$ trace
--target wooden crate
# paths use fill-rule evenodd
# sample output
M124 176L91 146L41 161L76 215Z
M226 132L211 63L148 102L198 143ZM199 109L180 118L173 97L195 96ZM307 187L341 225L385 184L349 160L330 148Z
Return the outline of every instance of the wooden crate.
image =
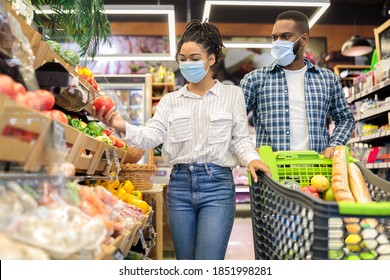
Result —
M115 246L102 244L99 246L101 246L102 252L95 257L95 260L113 260L114 254L117 248L113 247Z
M21 106L12 100L5 96L0 96L0 161L15 163L23 168L24 171L29 172L33 172L40 171L43 166L48 163L45 158L45 150L52 148L52 140L51 127L53 120L37 111ZM5 131L10 128L19 129L34 135L33 140L29 142L28 141L20 140L21 138L17 136L11 136Z
M130 250L134 243L134 240L138 231L142 224L139 222L135 222L132 227L131 227L125 231L123 240L121 245L120 248L124 256L127 256Z
M118 156L118 158L120 166L122 166L124 159L125 161L126 155L126 151L104 143L104 150L102 156L97 164L97 166L95 170L95 174L98 175L108 175L109 172L116 172L116 166L114 160L113 153L115 152ZM112 161L110 169L106 169L108 162L106 158L105 151L106 150L108 150Z
M76 170L84 172L89 175L93 175L102 156L104 152L105 144L93 138L88 135L84 134L82 138L82 141L77 151L81 152L77 154L76 158L73 159L72 163L74 163L76 167ZM82 153L84 149L89 154Z
M140 228L143 232L149 225L149 218L153 215L154 211L152 210L150 210L150 211L143 215L143 216L139 221L141 225L140 224ZM139 232L139 230L137 230L134 238L133 245L136 245L138 242L140 237Z

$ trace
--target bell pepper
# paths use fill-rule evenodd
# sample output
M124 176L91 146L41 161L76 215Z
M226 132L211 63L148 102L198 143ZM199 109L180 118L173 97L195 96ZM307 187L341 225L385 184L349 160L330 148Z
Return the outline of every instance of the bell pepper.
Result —
M127 201L131 204L141 209L144 214L148 212L150 209L150 207L145 201L141 200L138 199L133 196Z
M131 193L133 192L134 188L134 187L131 181L127 180L126 180L122 182L119 187L124 189L126 192Z
M87 123L84 122L80 120L80 124L83 130L87 127Z
M97 137L97 136L94 131L87 127L83 130L84 133L94 138Z
M108 136L104 135L100 135L102 136L97 136L96 139L109 145L113 145L112 141L111 140Z
M90 122L87 124L87 128L88 128L97 136L101 136L105 128L97 123L98 122Z
M81 131L83 131L83 129L81 125L79 120L74 118L72 118L69 120L69 124L73 127Z
M133 190L131 194L137 198L141 200L142 200L142 195L141 191L137 190Z

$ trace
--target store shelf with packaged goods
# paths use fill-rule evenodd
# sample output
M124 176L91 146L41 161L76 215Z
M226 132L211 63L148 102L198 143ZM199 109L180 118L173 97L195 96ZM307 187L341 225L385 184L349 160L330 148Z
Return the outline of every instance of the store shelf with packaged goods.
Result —
M350 139L348 143L349 144L357 143L362 142L371 142L375 140L379 140L383 141L384 140L389 140L384 138L389 137L390 137L390 130L382 130L384 131L380 131L367 135L355 137Z
M390 167L390 162L376 162L374 163L366 163L364 164L367 169L389 169Z
M360 75L364 73L364 71L370 69L370 65L335 65L333 69L335 74L339 76L340 76L341 81L343 86L350 86L353 84L355 77Z
M356 93L351 96L347 98L348 103L353 103L351 102L357 101L364 98L369 96L373 94L377 94L385 91L389 89L386 88L390 85L390 79L385 79L387 80L381 81L377 84L376 84L371 87L366 89L361 92Z
M360 121L373 119L374 118L383 117L383 114L388 112L389 110L390 112L390 103L388 104L386 104L378 108L373 109L365 111L366 112L360 113L355 115L355 121ZM387 115L386 116L387 118Z

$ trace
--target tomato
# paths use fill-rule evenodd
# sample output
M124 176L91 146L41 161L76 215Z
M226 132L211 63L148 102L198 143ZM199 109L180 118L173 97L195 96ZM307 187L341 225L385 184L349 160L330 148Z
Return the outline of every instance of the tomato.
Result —
M61 111L57 110L53 109L55 110L45 111L44 114L45 114L53 119L65 124L68 124L68 119L66 115L66 114Z
M126 147L126 146L125 142L121 139L116 138L118 139L117 140L114 145L115 147L120 148L121 148L121 149Z
M3 94L8 96L11 98L15 99L16 95L16 93L14 87L14 80L10 77L6 75L2 74L0 74L0 94Z
M308 186L308 189L310 193L318 193L318 191L315 187L311 186Z
M103 132L108 136L112 135L110 134L112 133L108 130L106 128Z
M55 103L55 99L54 95L50 92L46 90L45 90L42 89L34 91L34 92L36 96L40 101L40 110L44 111L52 109Z
M103 116L113 107L114 107L115 104L112 99L108 96L101 96L97 98L93 101L93 106L94 106L97 113L101 110L104 105L105 109Z
M93 88L97 90L98 90L98 86L95 80L93 79L91 79L91 82L90 82Z
M28 91L24 96L26 105L31 108L36 110L40 110L41 106L41 102L34 92Z
M15 93L15 94L22 93L27 93L27 90L26 89L21 83L15 82L13 86Z

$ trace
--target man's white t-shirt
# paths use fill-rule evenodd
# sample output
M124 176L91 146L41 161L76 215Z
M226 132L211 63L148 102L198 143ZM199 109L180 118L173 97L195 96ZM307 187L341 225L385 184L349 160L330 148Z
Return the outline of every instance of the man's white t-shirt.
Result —
M306 109L305 96L305 91L304 80L305 74L307 70L307 65L301 69L297 70L288 70L284 69L286 76L288 86L289 98L289 107L290 129L290 150L310 150L309 134L308 127L308 122Z

